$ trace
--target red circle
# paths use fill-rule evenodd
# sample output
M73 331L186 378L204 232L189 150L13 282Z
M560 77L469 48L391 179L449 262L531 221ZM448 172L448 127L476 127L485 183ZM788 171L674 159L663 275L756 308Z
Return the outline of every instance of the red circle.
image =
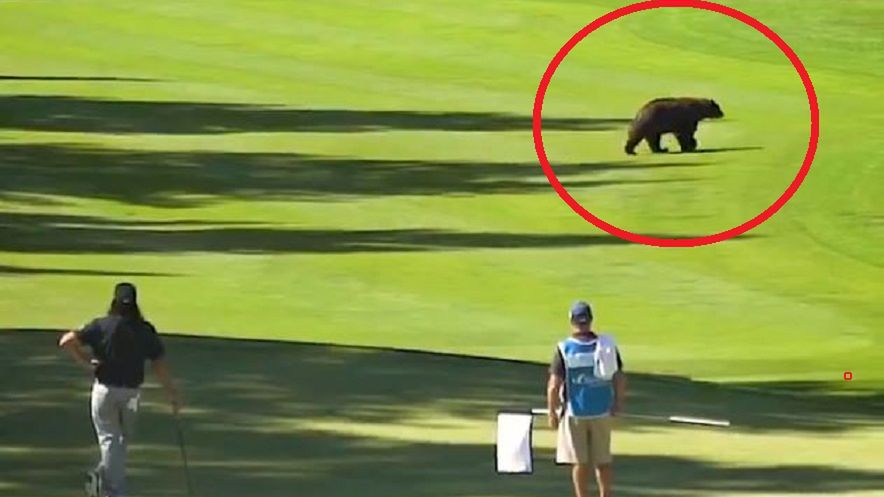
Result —
M562 199L578 214L597 227L624 240L658 247L693 247L720 242L742 234L756 227L768 219L788 202L798 189L809 172L817 148L819 137L819 110L817 97L810 77L800 59L786 42L771 29L756 19L740 11L723 5L701 0L650 0L629 5L610 12L593 21L571 37L552 59L541 79L535 98L533 112L533 133L535 148L539 161L551 185ZM738 226L712 235L690 238L660 238L637 234L614 226L593 215L571 196L557 178L549 162L543 145L542 132L542 110L544 98L552 77L562 61L575 46L593 31L619 18L633 13L665 7L687 7L715 12L726 15L754 28L775 44L786 55L801 78L807 94L810 111L810 137L807 150L801 167L796 176L783 194L771 205L758 215Z
M848 371L847 371L843 373L844 380L851 381L853 376L852 372Z

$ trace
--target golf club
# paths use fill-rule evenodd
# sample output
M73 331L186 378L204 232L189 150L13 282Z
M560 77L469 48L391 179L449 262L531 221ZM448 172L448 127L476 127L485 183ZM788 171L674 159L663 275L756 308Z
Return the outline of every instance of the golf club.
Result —
M640 414L634 414L624 413L617 416L632 419L639 419L651 421L656 421L683 424L708 426L719 427L731 427L730 420L724 420L687 416L674 415L670 416L664 416ZM546 415L550 412L548 408L534 408L530 412L535 415Z
M182 459L187 489L187 493L188 497L192 497L194 496L192 484L190 476L189 468L184 436L182 426L182 421L179 413L174 414L176 425L177 439Z

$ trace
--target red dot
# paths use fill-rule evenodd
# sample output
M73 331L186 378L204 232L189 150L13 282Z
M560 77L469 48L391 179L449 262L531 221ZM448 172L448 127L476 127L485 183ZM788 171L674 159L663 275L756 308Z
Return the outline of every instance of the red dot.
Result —
M844 380L848 381L852 380L853 374L853 373L849 371L845 371L843 375Z

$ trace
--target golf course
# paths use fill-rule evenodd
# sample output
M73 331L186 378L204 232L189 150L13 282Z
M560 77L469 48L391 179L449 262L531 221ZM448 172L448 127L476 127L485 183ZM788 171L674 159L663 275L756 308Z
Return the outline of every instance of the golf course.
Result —
M774 29L798 55L812 78L820 109L820 141L809 174L790 202L757 229L723 242L694 248L658 248L624 241L588 223L559 198L539 165L532 136L532 111L540 77L563 44L590 21L630 2L549 0L446 1L336 0L317 2L273 0L0 0L0 496L71 497L82 495L82 474L99 457L89 415L90 377L56 346L61 333L104 313L119 280L137 284L141 308L160 333L185 400L184 427L194 492L201 497L548 497L572 495L567 469L553 464L555 436L541 417L535 423L536 466L533 476L498 476L493 463L495 414L503 407L543 407L548 366L556 343L569 335L568 308L578 298L592 302L596 328L616 336L629 380L626 412L650 416L691 415L730 420L731 428L682 426L638 418L619 418L613 440L618 497L884 496L884 33L884 3L877 0L720 0ZM804 85L786 56L759 32L727 16L691 8L659 8L619 18L583 39L559 65L546 93L542 118L544 147L559 181L588 211L621 229L666 239L707 236L741 225L771 205L793 181L809 146L810 112ZM174 421L155 382L149 378L128 465L133 496L149 497L187 495ZM653 155L643 141L633 157L623 151L629 124L643 103L664 96L714 98L725 117L699 123L697 153L681 153L673 135L663 137L669 153Z

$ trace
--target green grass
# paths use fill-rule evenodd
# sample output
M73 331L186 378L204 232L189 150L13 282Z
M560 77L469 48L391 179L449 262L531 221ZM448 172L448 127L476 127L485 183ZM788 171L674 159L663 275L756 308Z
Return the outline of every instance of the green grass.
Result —
M650 374L674 374L717 385L818 395L817 407L849 393L864 408L880 403L884 278L884 211L881 68L880 2L727 1L775 29L803 59L815 83L821 110L821 144L810 174L793 200L769 221L742 238L695 249L666 250L623 243L581 220L550 189L533 153L530 113L539 78L555 51L580 27L623 2L488 1L414 2L161 1L13 1L0 3L0 328L69 328L104 310L113 282L125 278L138 283L147 314L163 332L405 348L534 361L548 361L554 342L567 332L564 314L574 298L589 298L596 306L599 327L618 336L629 370ZM808 106L799 79L777 48L751 29L723 16L681 9L638 13L603 28L578 45L558 70L546 96L544 141L554 169L571 194L601 218L635 232L665 236L696 236L728 229L754 216L777 198L797 172L808 138ZM836 431L777 434L752 425L739 437L657 428L623 435L634 458L623 461L632 481L651 462L694 477L655 473L636 494L658 487L676 494L752 495L783 490L775 485L729 486L723 480L765 478L753 467L818 465L860 469L850 450L881 458L863 440L882 431L879 423L857 428L847 420ZM624 156L625 123L645 100L662 95L711 96L722 105L727 119L699 126L700 154ZM542 480L490 488L484 467L455 490L441 486L440 495L517 495L547 491ZM488 456L487 420L463 414L456 423L473 423L456 447ZM290 471L284 449L259 457L257 442L242 450L268 475ZM353 444L383 443L389 429L381 421L366 425ZM692 399L708 394L707 383L688 383L681 392ZM810 471L767 477L785 482L814 481ZM695 442L678 449L686 462L666 460L685 435ZM762 462L750 447L782 445ZM532 400L541 390L542 372L530 375ZM42 496L70 487L47 479ZM691 486L687 481L719 478L718 487ZM439 485L450 483L453 466L440 468ZM326 481L316 483L315 495L333 495ZM425 447L439 461L453 459L441 449ZM481 402L474 391L450 402ZM854 382L840 380L844 370L854 371ZM731 416L748 415L748 400Z
M501 406L534 406L545 369L540 365L389 351L288 343L176 337L167 340L189 400L186 435L196 494L224 497L244 494L328 496L363 495L453 497L568 495L566 471L551 462L553 438L540 424L536 430L537 469L531 478L494 475L491 445L494 415ZM782 398L725 386L639 374L632 377L631 411L644 414L682 413L731 418L735 427L727 430L666 426L647 421L621 420L615 441L622 494L637 497L673 494L683 496L784 494L870 496L884 484L884 476L875 458L880 450L871 436L879 426L877 411L851 400L839 402L826 392L803 391L801 397ZM0 458L0 478L8 495L74 496L77 477L94 452L85 410L88 378L52 350L57 334L30 332L0 334L0 359L18 375L3 375L0 418L6 432ZM147 391L131 460L133 486L146 497L183 495L184 484L172 420L162 403L162 394L152 388ZM21 378L26 378L33 391L21 391Z

